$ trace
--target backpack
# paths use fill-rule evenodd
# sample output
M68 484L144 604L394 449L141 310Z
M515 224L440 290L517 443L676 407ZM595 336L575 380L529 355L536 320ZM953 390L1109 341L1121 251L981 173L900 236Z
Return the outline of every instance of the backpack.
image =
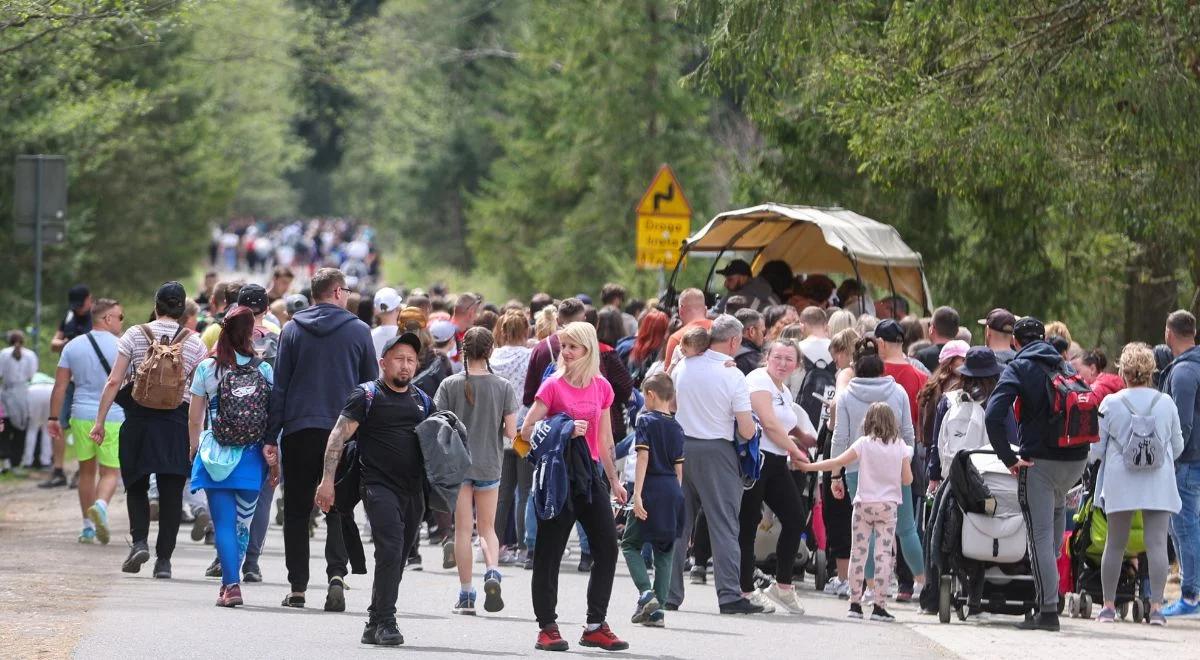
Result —
M244 446L253 444L261 440L266 430L272 386L258 368L262 360L253 357L248 363L225 370L220 377L216 401L216 413L212 417L212 430L214 438L222 446Z
M835 389L837 368L835 364L821 360L815 363L804 355L803 360L805 371L797 396L796 401L807 414L814 428L820 428L821 421L827 409L823 402L831 398Z
M417 400L417 404L422 414L422 421L429 418L434 408L432 399L420 388L415 386L411 386L411 392ZM357 386L363 390L365 395L364 408L364 422L369 414L378 386L377 381L370 381Z
M982 448L989 444L985 424L985 412L983 406L963 390L955 390L945 394L950 405L944 417L938 434L936 450L939 454L943 479L947 478L955 456L961 451L968 451Z
M184 341L191 336L191 331L181 327L173 338L168 342L165 337L159 340L155 339L148 324L138 325L150 343L143 360L139 365L133 378L132 398L138 404L146 408L158 410L172 410L180 406L188 383L184 354Z
M280 338L278 334L271 331L264 327L256 326L252 334L252 345L256 355L259 360L273 367L278 351L279 340Z
M1133 471L1143 471L1156 469L1172 462L1165 459L1167 454L1167 441L1158 435L1156 422L1152 414L1154 408L1163 394L1158 392L1144 413L1140 414L1135 410L1127 397L1119 397L1122 403L1129 412L1131 425L1129 434L1120 448L1126 469Z
M549 338L546 339L547 347L551 354L551 360L543 372L539 381L539 385L542 383L555 373L557 366L557 362L558 356L554 355L552 344L550 342Z
M1067 372L1060 367L1050 371L1051 424L1058 427L1059 435L1056 442L1057 448L1072 448L1097 442L1099 438L1099 409L1100 399L1082 379L1078 374Z

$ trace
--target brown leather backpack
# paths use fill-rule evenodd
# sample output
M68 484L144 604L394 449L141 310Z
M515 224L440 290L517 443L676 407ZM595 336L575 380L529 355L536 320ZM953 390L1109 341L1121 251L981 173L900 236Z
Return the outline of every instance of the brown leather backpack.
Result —
M161 410L172 410L179 407L188 384L184 354L184 342L191 334L190 330L183 328L168 342L165 338L156 340L148 324L138 325L150 343L144 359L137 368L133 382L132 397L136 403L147 408Z

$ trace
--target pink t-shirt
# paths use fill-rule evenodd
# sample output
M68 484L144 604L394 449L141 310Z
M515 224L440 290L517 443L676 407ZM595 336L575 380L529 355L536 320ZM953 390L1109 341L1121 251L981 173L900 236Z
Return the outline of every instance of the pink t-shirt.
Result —
M914 450L901 439L888 443L864 436L855 441L850 448L857 452L859 465L857 488L853 502L857 504L861 502L874 503L889 502L902 504L902 483L903 465L910 460Z
M609 382L602 376L597 375L586 388L577 388L556 374L545 380L539 388L535 398L546 404L548 408L547 417L563 412L574 420L585 421L589 424L585 437L593 460L599 460L599 433L601 414L613 404L614 392Z

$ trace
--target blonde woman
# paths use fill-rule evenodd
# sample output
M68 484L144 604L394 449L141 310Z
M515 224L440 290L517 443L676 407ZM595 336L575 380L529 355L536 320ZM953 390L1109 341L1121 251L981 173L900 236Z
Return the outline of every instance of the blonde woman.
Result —
M851 312L847 310L839 310L830 315L828 325L828 331L831 337L846 329L853 329L857 322L857 317Z
M561 347L555 372L541 384L522 428L523 437L533 437L535 425L544 419L563 413L572 420L571 442L584 440L593 465L590 492L569 492L570 504L555 518L539 521L534 557L532 583L533 605L540 630L535 648L541 650L564 651L569 645L562 638L556 623L557 588L560 563L572 528L578 520L589 539L594 563L589 577L587 625L579 644L609 650L623 650L629 645L615 636L605 621L618 555L616 533L609 493L620 503L625 503L626 494L613 463L613 443L610 409L614 401L614 389L600 373L600 349L594 326L583 322L572 322L558 332ZM569 463L572 450L564 447L564 460Z

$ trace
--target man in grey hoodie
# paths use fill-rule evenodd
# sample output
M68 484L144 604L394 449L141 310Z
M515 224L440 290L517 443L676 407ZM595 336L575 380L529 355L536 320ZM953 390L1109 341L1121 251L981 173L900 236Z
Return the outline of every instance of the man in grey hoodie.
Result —
M1177 406L1185 448L1175 463L1176 480L1182 503L1180 511L1172 517L1171 528L1179 557L1181 584L1181 598L1163 609L1165 616L1180 616L1200 613L1200 426L1196 423L1200 415L1200 348L1196 344L1197 322L1195 316L1183 309L1168 315L1165 332L1165 340L1175 358L1163 372L1163 391L1171 396Z
M282 433L282 465L284 481L284 534L285 556L291 592L283 601L283 606L302 607L309 578L309 522L317 486L322 474L326 442L344 404L346 394L362 383L372 381L378 376L379 369L369 327L345 308L351 290L346 287L343 272L333 268L321 268L311 280L311 293L315 304L297 313L285 327L279 341L267 434L268 444L274 445ZM335 576L330 582L326 608L332 611L344 610L343 586Z

